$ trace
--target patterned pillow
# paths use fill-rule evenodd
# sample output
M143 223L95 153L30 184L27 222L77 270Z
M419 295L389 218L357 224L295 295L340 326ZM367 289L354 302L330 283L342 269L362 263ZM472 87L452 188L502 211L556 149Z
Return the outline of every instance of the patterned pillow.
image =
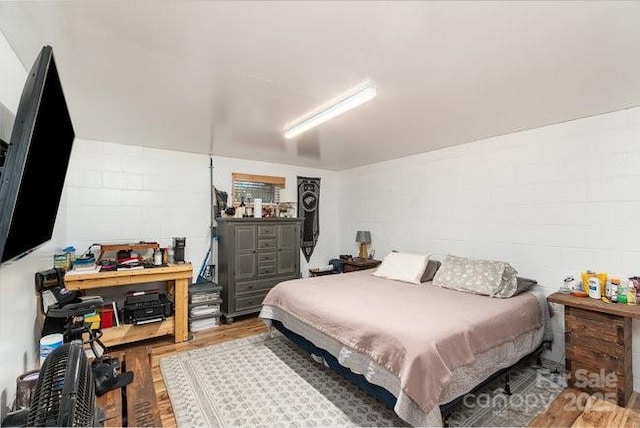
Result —
M511 297L517 289L516 271L506 262L476 259L448 255L434 277L433 284L445 288L494 297Z

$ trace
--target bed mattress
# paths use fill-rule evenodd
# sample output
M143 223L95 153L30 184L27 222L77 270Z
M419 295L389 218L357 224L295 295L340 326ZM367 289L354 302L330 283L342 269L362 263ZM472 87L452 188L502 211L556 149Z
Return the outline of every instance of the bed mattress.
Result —
M286 281L273 288L267 296L260 316L268 323L272 319L280 321L284 326L335 356L342 365L365 376L370 383L381 386L397 397L395 412L412 425L441 425L439 405L467 392L497 370L507 367L535 349L542 342L548 317L543 295L534 291L507 299L494 299L437 287L427 283L416 285L374 277L369 270L347 274Z

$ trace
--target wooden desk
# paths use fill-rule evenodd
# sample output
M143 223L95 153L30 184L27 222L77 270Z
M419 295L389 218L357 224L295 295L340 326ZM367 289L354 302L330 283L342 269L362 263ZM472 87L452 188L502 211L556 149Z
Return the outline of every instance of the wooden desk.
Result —
M192 276L192 266L189 262L183 264L173 264L166 267L161 267L127 271L117 271L81 274L65 275L64 281L67 289L72 290L94 290L107 287L116 287L135 284L154 282L167 282L168 293L174 296L174 316L161 322L140 325L124 324L104 330L102 340L107 347L165 335L174 335L175 344L188 340L188 289Z
M640 306L612 303L608 303L587 297L581 298L555 292L546 299L550 302L564 305L565 339L565 362L569 386L591 393L604 394L606 399L610 399L623 408L627 403L633 391L632 356L632 319L640 319Z

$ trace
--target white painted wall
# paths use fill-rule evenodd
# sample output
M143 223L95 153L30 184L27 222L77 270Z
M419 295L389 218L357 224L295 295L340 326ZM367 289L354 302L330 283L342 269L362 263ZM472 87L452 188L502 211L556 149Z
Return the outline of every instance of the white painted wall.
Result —
M338 226L340 181L338 172L318 169L255 161L250 161L232 158L216 157L214 161L215 178L214 185L219 189L230 193L232 180L231 173L240 173L281 176L285 177L287 189L297 189L297 176L316 177L321 178L319 213L320 212L319 222L320 234L316 246L308 264L301 251L301 268L303 276L308 276L308 268L328 265L329 260L338 257L339 228Z
M67 195L66 241L81 253L94 243L128 243L142 241L157 241L162 246L171 246L173 237L186 237L186 247L185 258L194 264L194 270L197 274L208 245L209 176L208 156L134 146L86 140L76 140L70 163L66 186Z
M465 256L510 261L522 276L536 278L548 293L556 291L567 275L590 269L628 276L640 274L640 126L640 107L479 141L459 146L348 170L341 173L341 252L356 252L353 238L357 229L370 229L377 258L382 257L393 249L442 255L448 253ZM552 358L561 359L564 348L562 306L555 305L559 315L554 318L555 343ZM640 391L640 324L634 321L634 386Z
M2 419L13 403L15 396L16 378L21 374L39 366L37 353L39 336L39 329L36 325L36 313L34 281L35 272L51 268L53 251L64 235L64 200L63 196L52 241L33 253L12 263L0 266L0 419ZM27 73L3 35L0 32L0 102L15 114L17 109Z
M142 240L159 242L163 246L170 245L174 236L186 236L186 259L194 263L194 276L198 273L203 262L209 245L210 181L209 156L111 143L82 140L76 140L66 185L68 208L66 219L67 242L81 252L94 243L127 243ZM214 184L218 189L231 192L231 173L236 172L284 176L288 185L295 185L297 175L321 177L320 237L310 265L324 265L337 254L338 242L338 172L221 157L214 157ZM307 273L308 265L302 262L302 272Z

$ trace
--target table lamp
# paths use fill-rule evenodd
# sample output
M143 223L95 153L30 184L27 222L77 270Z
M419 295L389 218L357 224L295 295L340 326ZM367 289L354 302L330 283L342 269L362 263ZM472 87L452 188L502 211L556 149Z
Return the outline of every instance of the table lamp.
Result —
M368 257L367 244L371 243L371 236L370 231L357 231L355 241L360 243L360 251L359 258L365 259Z
M297 200L297 192L293 189L288 188L284 188L279 190L279 203L282 204L284 209L283 216L292 218L296 216L297 206L296 208Z

